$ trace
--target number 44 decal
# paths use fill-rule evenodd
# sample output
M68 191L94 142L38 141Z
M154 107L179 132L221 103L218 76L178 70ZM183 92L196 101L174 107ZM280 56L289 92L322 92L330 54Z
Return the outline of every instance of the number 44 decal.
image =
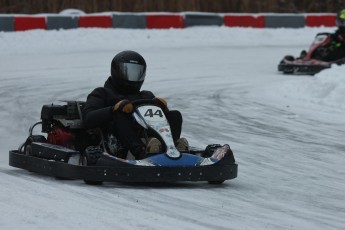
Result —
M156 116L163 117L162 110L158 109L157 109L154 113L152 109L148 109L145 113L144 115L145 117L147 116L152 117Z

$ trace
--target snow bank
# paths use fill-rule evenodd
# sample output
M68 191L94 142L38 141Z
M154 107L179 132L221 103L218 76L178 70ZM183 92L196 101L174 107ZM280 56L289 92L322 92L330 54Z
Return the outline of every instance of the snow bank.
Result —
M333 65L331 69L327 69L317 74L313 77L309 76L288 76L292 78L287 81L280 87L276 87L277 91L273 92L277 95L283 96L290 101L294 101L305 106L315 106L319 109L324 110L328 109L341 110L345 111L345 102L344 98L345 92L345 78L343 73L345 72L345 66L341 66Z

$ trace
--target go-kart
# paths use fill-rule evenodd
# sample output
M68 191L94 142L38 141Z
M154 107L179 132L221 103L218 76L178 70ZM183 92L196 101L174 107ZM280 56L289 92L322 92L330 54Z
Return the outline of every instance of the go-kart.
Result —
M97 129L89 130L84 128L82 118L82 110L85 102L75 101L67 101L60 105L52 104L43 106L41 112L41 120L32 125L29 130L29 135L23 144L16 150L9 151L9 165L15 167L58 178L71 179L80 179L89 184L100 184L104 182L166 182L189 181L207 181L214 184L219 184L227 180L236 178L238 166L235 161L234 155L229 145L210 144L203 149L190 147L185 151L178 151L175 146L172 137L169 124L161 107L153 104L151 100L140 100L133 102L135 109L132 115L134 120L146 131L154 132L161 142L163 147L161 152L150 154L143 159L139 160L108 151L104 144L104 135ZM40 134L34 134L35 127L41 125Z
M302 75L314 75L325 69L330 68L334 64L340 65L345 63L345 58L341 58L336 60L330 61L325 61L320 58L315 58L315 52L322 52L322 49L328 44L329 44L332 38L330 33L319 33L315 38L308 51L303 50L300 55L300 56L296 58L290 55L285 56L278 65L278 71L285 73L283 74Z

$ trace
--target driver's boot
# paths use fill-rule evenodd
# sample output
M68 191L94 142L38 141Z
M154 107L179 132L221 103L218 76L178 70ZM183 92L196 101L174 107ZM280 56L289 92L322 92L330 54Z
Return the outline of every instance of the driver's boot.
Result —
M153 137L154 138L149 138L146 149L147 153L157 153L162 152L162 147L161 143L158 139Z

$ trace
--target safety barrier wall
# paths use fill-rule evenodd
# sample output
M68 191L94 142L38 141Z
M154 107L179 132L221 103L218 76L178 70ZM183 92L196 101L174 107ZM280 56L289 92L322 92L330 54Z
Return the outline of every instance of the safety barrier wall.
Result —
M314 27L321 27L319 26L331 27L335 26L336 14L219 14L199 13L168 13L146 14L129 14L111 14L107 15L103 14L98 15L94 14L89 14L78 16L67 16L53 15L41 16L33 15L0 15L0 31L22 31L34 29L52 30L80 28L119 28L156 29L185 28L195 26L215 26L238 27L267 28L291 28Z

